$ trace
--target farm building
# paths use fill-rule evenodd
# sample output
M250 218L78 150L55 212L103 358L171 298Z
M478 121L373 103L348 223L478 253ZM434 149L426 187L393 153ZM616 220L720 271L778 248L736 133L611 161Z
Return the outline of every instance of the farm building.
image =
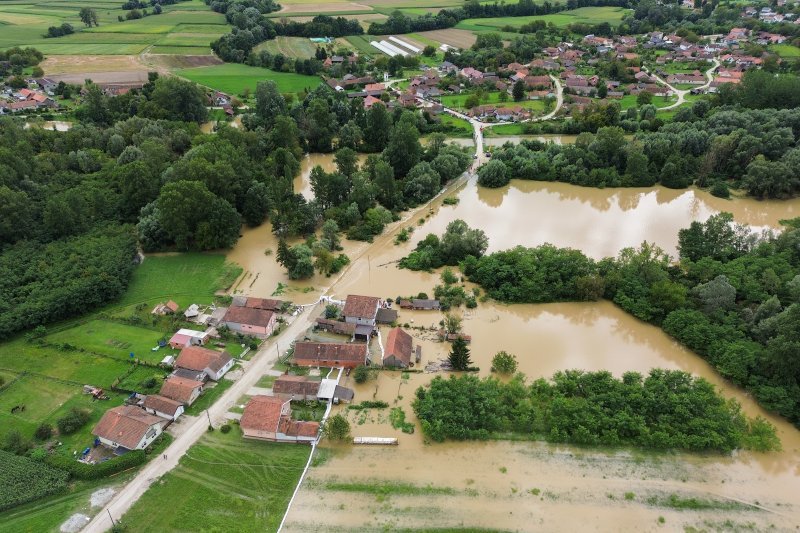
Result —
M431 299L405 299L399 301L398 304L402 309L425 310L440 310L440 304L439 300Z
M413 349L411 336L401 328L397 327L391 330L388 335L383 358L383 366L390 367L407 368L411 365L412 353Z
M168 422L163 418L148 413L139 407L130 405L125 405L110 409L106 412L92 431L102 444L115 450L141 450L147 448L163 431Z
M311 399L316 399L320 386L320 382L311 380L305 376L282 375L276 379L273 385L273 395L287 399L300 399L304 400Z
M147 395L142 403L142 407L149 413L172 421L177 420L184 411L184 407L181 403L161 395Z
M223 318L223 322L230 330L262 338L269 336L273 331L276 324L276 317L275 312L257 308L231 306Z
M173 314L177 312L179 308L178 304L170 299L169 301L165 303L163 302L158 304L153 310L151 314L164 316L163 315Z
M328 319L321 318L316 318L316 328L320 330L327 331L335 334L344 335L351 337L355 334L356 325L354 324Z
M204 346L210 337L208 332L181 328L169 339L169 345L174 349L180 349L191 346Z
M191 304L184 312L184 317L188 320L194 319L200 314L200 310L198 304Z
M236 307L243 307L266 310L277 313L282 311L286 305L290 304L290 302L285 302L281 300L248 297L242 296L234 296L233 298L232 305Z
M171 376L165 380L159 393L160 395L183 404L189 406L199 397L203 390L204 386L203 382L175 376Z
M204 372L211 380L218 381L233 366L234 361L227 352L220 352L196 346L190 346L182 350L175 362L175 366L179 369L184 369L199 372Z
M376 315L376 322L379 324L392 324L397 320L398 316L398 312L395 310L383 307L381 307L378 311Z
M315 440L319 430L319 424L315 422L305 422L292 420L290 402L276 397L258 395L251 398L245 407L239 423L244 437L248 438L271 441L292 442L311 442Z
M329 343L307 342L296 342L294 348L293 358L296 365L302 366L319 367L341 367L350 368L369 363L368 344L356 343Z

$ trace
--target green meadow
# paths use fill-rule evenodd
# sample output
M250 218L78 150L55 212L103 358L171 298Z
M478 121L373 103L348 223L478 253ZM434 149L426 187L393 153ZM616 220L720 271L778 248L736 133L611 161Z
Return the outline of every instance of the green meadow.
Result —
M231 94L240 95L247 89L254 91L258 81L273 80L277 83L279 90L284 93L295 93L316 87L321 81L320 77L289 73L277 72L269 69L230 63L218 65L177 70L176 74L205 86Z
M517 28L532 21L541 20L559 27L565 27L569 25L578 23L587 24L599 24L605 22L614 25L619 24L623 18L630 10L617 7L585 7L548 15L534 16L486 18L476 19L467 19L460 22L456 28L479 32L494 31L507 26Z

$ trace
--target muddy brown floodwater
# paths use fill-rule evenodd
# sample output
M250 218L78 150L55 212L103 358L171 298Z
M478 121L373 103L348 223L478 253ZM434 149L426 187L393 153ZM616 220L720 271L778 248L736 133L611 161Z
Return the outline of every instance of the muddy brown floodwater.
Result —
M777 427L784 451L765 454L738 452L732 456L648 453L551 445L539 442L509 442L425 444L411 407L414 390L430 381L432 374L383 372L366 384L344 383L356 390L356 401L379 399L405 410L407 420L417 425L412 436L391 427L388 410L346 411L355 436L398 437L400 446L368 448L322 443L323 464L312 468L290 511L285 531L381 531L402 528L465 527L518 531L674 531L692 527L701 530L793 530L800 525L800 432L783 420L764 412L750 397L718 376L702 359L680 346L657 328L638 321L607 302L509 306L487 301L464 313L464 331L472 336L472 358L487 376L491 356L501 349L517 354L522 371L532 380L565 369L608 370L618 376L629 370L645 373L655 367L683 370L710 380L724 396L739 401L748 415L764 415ZM596 258L614 254L648 239L674 255L678 229L723 210L732 212L737 221L759 228L776 228L779 219L800 216L800 202L759 202L749 199L719 200L699 190L637 189L588 189L563 184L517 181L499 190L478 189L473 181L447 194L459 198L457 206L442 206L440 198L392 226L372 244L343 242L353 262L339 278L320 277L292 284L265 249L277 247L269 225L247 231L228 257L247 270L236 291L266 297L281 283L286 284L285 297L301 303L314 301L322 292L342 298L352 293L392 297L432 290L439 275L398 270L395 263L429 232L441 233L449 222L459 217L487 232L491 250L546 242L579 249ZM449 346L436 342L431 331L410 329L423 349L423 364L445 357ZM436 327L441 313L401 311L400 322L415 327ZM698 498L710 504L708 509L678 510L666 504L673 493L681 498ZM304 176L314 164L333 165L331 156L313 156L302 162ZM406 227L415 227L410 241L394 246L394 234ZM294 187L303 191L308 178L299 177Z

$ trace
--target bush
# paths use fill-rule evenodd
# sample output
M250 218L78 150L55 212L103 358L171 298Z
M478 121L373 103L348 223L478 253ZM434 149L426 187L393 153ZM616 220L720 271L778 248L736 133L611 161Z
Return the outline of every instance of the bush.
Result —
M220 431L224 434L226 434L230 432L231 428L232 427L228 424L224 424L220 427Z
M363 384L370 379L370 372L368 368L363 365L359 365L354 369L353 375L355 382L359 384Z
M515 356L504 351L500 351L493 357L492 362L491 371L506 374L513 374L517 369L518 364Z
M728 186L724 182L718 181L712 185L710 192L713 196L721 198L730 198L730 192Z
M328 439L343 441L348 439L350 435L350 425L346 418L340 414L338 414L328 419L323 428L323 433Z
M88 410L83 410L75 408L71 408L67 415L66 415L57 421L57 426L61 435L68 435L74 433L86 424L90 418L90 414Z
M37 440L43 441L49 439L53 434L53 428L50 424L46 423L41 423L35 431L34 436Z
M79 462L74 459L63 455L57 454L49 455L45 462L51 466L68 472L72 478L83 480L92 480L104 478L142 464L146 461L146 453L142 450L135 450L101 463L94 465Z
M31 442L27 439L16 429L13 429L7 433L3 442L2 449L8 452L18 455L23 455L28 452L32 446Z

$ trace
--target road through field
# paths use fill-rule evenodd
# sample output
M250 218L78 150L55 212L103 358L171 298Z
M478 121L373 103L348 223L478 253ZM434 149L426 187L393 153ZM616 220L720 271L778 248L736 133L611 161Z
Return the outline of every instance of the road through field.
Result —
M139 499L154 481L177 466L180 459L195 442L208 430L208 418L201 414L185 427L164 452L166 459L162 457L154 458L123 488L112 499L91 521L82 531L86 533L101 533L110 529L112 525L109 514L117 521ZM287 348L291 342L312 324L313 306L309 306L277 337L265 343L247 365L242 376L207 410L216 427L224 420L226 412L233 406L237 399L244 395L276 363L279 347Z

